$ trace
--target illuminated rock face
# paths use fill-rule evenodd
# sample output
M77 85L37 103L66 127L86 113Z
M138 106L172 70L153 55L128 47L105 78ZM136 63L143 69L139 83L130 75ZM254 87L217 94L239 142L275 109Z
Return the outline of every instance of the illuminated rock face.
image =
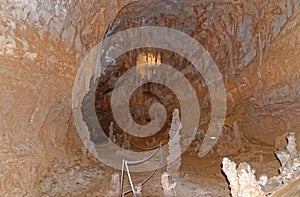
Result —
M40 196L44 192L68 193L56 184L47 184L56 178L61 182L69 182L72 193L76 182L66 175L74 173L79 181L79 185L85 185L90 181L89 177L97 177L97 169L77 168L75 164L92 164L92 160L86 153L76 133L72 117L71 105L72 87L79 64L86 53L102 39L110 24L115 24L115 14L123 7L133 1L115 1L105 0L97 1L83 0L39 1L35 0L27 1L8 0L0 2L0 99L0 196ZM226 124L230 126L235 121L239 121L239 131L246 137L272 144L277 136L288 130L300 131L299 118L299 49L300 43L298 7L299 1L274 1L258 5L256 0L239 3L229 1L224 3L203 3L198 6L198 1L183 1L188 6L185 10L182 2L174 3L167 1L148 1L148 6L156 9L157 16L150 15L144 3L137 3L124 9L120 19L126 22L111 26L110 31L135 26L135 23L161 25L178 29L192 35L210 51L220 66L226 84L228 100L228 118ZM134 8L140 12L141 17L136 21L131 21L135 16L130 14ZM285 31L280 30L285 26ZM169 3L169 6L161 6ZM257 61L249 65L253 60Z
M155 72L155 68L161 64L161 54L157 54L157 55L149 53L144 53L146 54L138 54L137 57L136 65L137 67L137 71L139 75L141 78L145 78L145 77L149 80L151 79L151 75Z

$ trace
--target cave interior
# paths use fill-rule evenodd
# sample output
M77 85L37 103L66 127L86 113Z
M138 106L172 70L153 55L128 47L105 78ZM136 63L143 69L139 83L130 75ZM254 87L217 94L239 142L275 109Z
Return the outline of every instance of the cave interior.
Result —
M300 196L300 153L297 149L300 145L300 0L210 0L55 0L6 0L0 2L0 96L0 196L121 196L120 188L130 191L124 196L221 196L243 197L252 196ZM156 149L161 150L161 165L146 165L150 159L142 163L142 167L129 166L130 176L126 171L122 179L122 161L138 161L152 154ZM163 176L169 173L166 182L167 186L163 186ZM149 179L142 183L150 173ZM131 188L130 179L135 187Z

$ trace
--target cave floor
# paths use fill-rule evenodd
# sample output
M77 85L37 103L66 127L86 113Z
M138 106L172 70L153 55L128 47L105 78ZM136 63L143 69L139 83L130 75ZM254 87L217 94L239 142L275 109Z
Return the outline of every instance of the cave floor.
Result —
M241 149L232 150L230 154L226 155L221 155L217 152L216 148L203 158L199 158L192 147L182 154L181 177L177 182L176 196L197 197L221 197L230 196L230 190L225 176L222 172L222 168L221 163L223 158L226 157L234 161L238 164L242 162L246 162L250 164L250 166L256 169L256 176L258 177L263 174L267 174L268 177L277 176L280 165L274 154L276 150L275 147L267 146L264 144L244 142ZM104 176L92 182L91 186L85 196L108 196L104 194L109 192L110 186L110 177L115 172L121 172L104 166L103 170L105 171ZM163 196L160 181L160 177L162 170L158 170L155 174L143 187L143 196L156 197ZM140 183L150 172L146 173L132 173L132 179L134 183ZM130 188L127 181L127 177L125 175L125 190ZM132 196L130 193L125 196Z

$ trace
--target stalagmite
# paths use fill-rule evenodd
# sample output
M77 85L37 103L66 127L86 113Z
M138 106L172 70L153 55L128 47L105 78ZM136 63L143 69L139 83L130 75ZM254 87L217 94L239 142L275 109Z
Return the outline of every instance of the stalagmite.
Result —
M255 170L250 167L250 165L244 162L245 163L241 163L237 169L238 173L239 185L239 191L238 196L241 197L264 197L265 195L263 191L261 186L258 183L255 176Z
M161 176L161 183L164 195L165 196L167 197L170 196L174 195L176 193L175 188L176 190L176 183L171 183L169 179L169 174L166 172L164 172Z
M279 170L280 174L279 178L283 183L287 183L290 179L294 178L296 175L300 173L300 155L297 151L296 146L296 140L295 133L289 133L287 137L288 143L286 147L284 148L280 148L276 153L276 155L279 160L281 164L281 166Z
M231 193L232 197L260 196L265 196L270 194L275 195L278 190L279 192L281 188L286 185L292 180L297 181L300 175L300 155L297 151L296 146L296 140L295 133L289 133L287 137L288 143L285 148L280 148L276 153L277 158L280 162L281 166L279 170L281 175L272 177L269 180L266 174L262 174L257 181L254 173L256 172L246 163L241 163L236 170L236 164L228 159L229 158L224 158L222 163L223 165L222 169L224 173L225 173L230 184Z
M110 122L109 131L109 138L112 142L116 143L116 137L114 131L113 122Z
M259 177L258 182L266 196L293 184L300 188L295 179L300 180L300 160L295 135L300 134L300 0L280 0L272 1L202 0L144 0L0 0L0 196L42 196L98 196L121 195L118 186L120 177L113 172L118 172L124 158L137 161L151 154L137 148L151 149L161 143L164 162L158 163L158 154L142 165L128 167L133 174L131 188L126 180L124 189L131 189L146 196L162 196L162 188L156 175L141 187L137 186L151 170L168 163L164 176L165 188L180 197L209 196L228 196L229 190L221 173L221 159L225 157L248 161L257 169L262 168L266 174ZM235 196L243 195L240 183L243 179L244 186L257 187L252 169L246 164L236 165L229 160L224 160L232 177L228 177ZM143 129L155 123L163 124L158 130L153 129L153 133ZM169 133L172 111L178 109ZM163 72L169 67L173 67L175 72ZM280 163L273 157L275 150ZM197 129L203 131L194 136ZM275 174L280 166L280 175ZM113 98L117 94L117 103ZM292 130L296 133L284 133ZM115 113L115 107L120 113Z
M287 137L288 143L286 147L286 148L291 155L291 157L295 157L297 154L297 149L296 138L295 133L289 133Z
M257 181L255 175L255 170L252 169L249 164L245 163L241 163L237 169L236 168L236 164L228 159L229 158L224 158L222 163L223 165L222 169L226 175L228 180L230 184L231 192L232 197L264 197L265 195L262 189L262 188Z
M239 188L238 177L236 168L236 164L232 161L227 158L224 158L222 164L223 165L222 168L223 171L226 175L230 185L231 193L232 197L237 197L238 195Z
M142 186L143 185L139 184L135 187L135 197L142 197Z
M119 197L120 195L120 175L117 173L113 173L115 174L112 174L111 184L110 186L110 190L108 194L109 197Z
M127 138L127 134L125 133L123 142L122 147L122 149L130 149L131 145L129 139Z
M240 143L241 139L241 135L239 129L238 123L239 122L235 121L233 123L233 132L235 138L237 138L235 139L239 141L240 144L241 142Z
M279 189L285 185L291 180L295 178L300 175L300 155L297 151L296 144L296 140L295 133L289 133L287 136L288 144L283 148L279 148L279 149L275 154L278 159L280 162L281 166L279 169L280 174L279 176L275 176L269 179L266 184L265 187L265 193L270 194Z
M168 146L169 154L167 158L167 167L166 169L172 179L177 178L179 178L180 174L181 159L181 155L180 138L181 137L180 132L182 128L182 123L181 125L179 114L179 110L175 109L173 113L173 116L170 130L169 131L169 141Z

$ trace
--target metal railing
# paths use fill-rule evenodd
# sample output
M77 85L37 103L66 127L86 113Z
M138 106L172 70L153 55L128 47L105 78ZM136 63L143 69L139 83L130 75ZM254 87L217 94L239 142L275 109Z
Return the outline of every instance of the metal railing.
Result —
M131 143L132 145L141 150L147 151L151 150L155 150L154 152L144 159L135 161L130 161L123 159L122 162L122 172L121 177L120 192L120 196L123 197L127 194L131 192L132 192L134 197L137 195L137 192L134 187L130 172L129 167L130 166L132 166L142 164L148 161L154 157L159 151L160 153L160 159L157 168L148 175L141 183L137 184L142 186L143 185L150 179L151 179L158 169L162 167L162 143L159 144L159 145L149 148L145 148L139 147ZM128 191L123 192L124 182L124 178L125 170L126 170L129 182L131 189L127 190ZM152 161L156 161L158 160L154 160Z

